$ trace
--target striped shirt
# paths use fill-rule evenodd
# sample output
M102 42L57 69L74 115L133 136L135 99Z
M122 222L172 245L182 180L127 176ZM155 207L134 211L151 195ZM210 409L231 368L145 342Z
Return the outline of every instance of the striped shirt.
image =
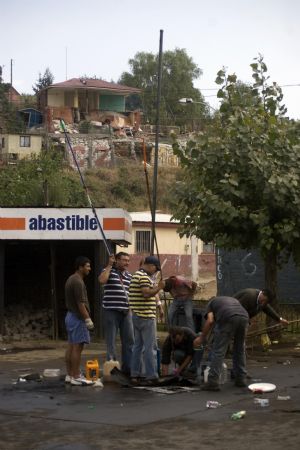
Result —
M113 267L110 272L109 277L107 281L103 286L104 292L102 305L104 309L119 310L129 310L128 292L131 279L132 275L127 271L121 272Z
M141 269L133 274L129 289L129 299L130 307L135 314L140 317L153 319L156 318L156 300L155 295L151 297L145 298L142 293L141 288L146 287L153 288L153 283L151 279L143 269Z

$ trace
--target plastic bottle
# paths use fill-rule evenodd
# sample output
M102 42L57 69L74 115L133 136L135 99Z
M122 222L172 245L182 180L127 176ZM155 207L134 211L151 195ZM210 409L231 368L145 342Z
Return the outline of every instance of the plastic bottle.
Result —
M226 363L223 363L219 379L219 384L223 384L227 382L227 367ZM208 376L210 368L210 366L207 366L204 371L204 383L207 383L208 381Z
M246 414L246 411L239 411L237 412L232 414L231 419L234 420L238 420L244 418Z
M226 363L223 362L221 371L219 379L219 383L221 384L225 384L227 381L227 367Z
M88 380L92 380L95 381L99 379L99 365L98 360L94 359L96 360L90 360L86 361L86 377Z
M206 408L211 409L215 409L219 407L220 405L221 407L221 403L220 403L217 401L207 401L206 404Z
M116 367L116 368L120 369L120 365L118 361L112 360L108 360L110 361L105 361L105 363L103 365L103 379L106 381L110 381L111 379L111 370Z
M204 371L204 383L207 383L208 381L208 376L210 368L211 367L207 366Z

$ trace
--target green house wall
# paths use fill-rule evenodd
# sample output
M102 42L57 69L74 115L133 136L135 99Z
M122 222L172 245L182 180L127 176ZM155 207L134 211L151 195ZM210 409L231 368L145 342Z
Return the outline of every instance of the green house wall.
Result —
M125 110L125 97L120 95L100 95L99 98L99 110L106 111L111 111L124 112Z

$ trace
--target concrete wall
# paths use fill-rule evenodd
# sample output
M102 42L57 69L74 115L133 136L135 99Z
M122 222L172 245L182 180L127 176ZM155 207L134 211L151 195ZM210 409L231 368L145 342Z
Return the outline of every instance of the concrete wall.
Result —
M250 251L239 250L228 252L218 249L216 257L216 268L218 295L232 295L240 289L251 287L259 289L264 287L264 264L257 250L248 250ZM278 281L279 299L280 303L291 303L300 304L300 296L299 292L300 280L300 269L296 267L291 258L289 262L282 267L278 274Z

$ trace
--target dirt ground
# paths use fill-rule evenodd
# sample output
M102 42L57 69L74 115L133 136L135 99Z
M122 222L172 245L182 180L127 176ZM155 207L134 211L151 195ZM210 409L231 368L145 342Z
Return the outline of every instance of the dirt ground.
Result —
M219 394L200 391L167 395L121 387L112 383L104 385L103 389L67 387L61 381L59 385L38 383L12 384L22 371L41 372L45 368L58 367L64 370L63 357L65 342L30 342L17 345L21 352L12 344L8 347L0 346L0 450L91 450L102 449L106 450L203 449L238 450L243 449L274 450L286 448L290 450L298 449L300 445L299 415L300 411L300 336L289 335L284 337L282 342L273 346L266 351L251 348L248 352L248 369L253 379L271 382L277 385L276 391L263 396L271 401L269 407L263 408L253 403L254 395L247 389L235 388L229 380ZM104 343L94 343L84 352L84 359L104 357ZM230 419L232 413L244 409L247 415L237 422ZM206 400L218 400L222 405L216 409L206 409ZM277 400L278 395L289 395L292 399L285 401ZM230 368L230 358L227 362Z

